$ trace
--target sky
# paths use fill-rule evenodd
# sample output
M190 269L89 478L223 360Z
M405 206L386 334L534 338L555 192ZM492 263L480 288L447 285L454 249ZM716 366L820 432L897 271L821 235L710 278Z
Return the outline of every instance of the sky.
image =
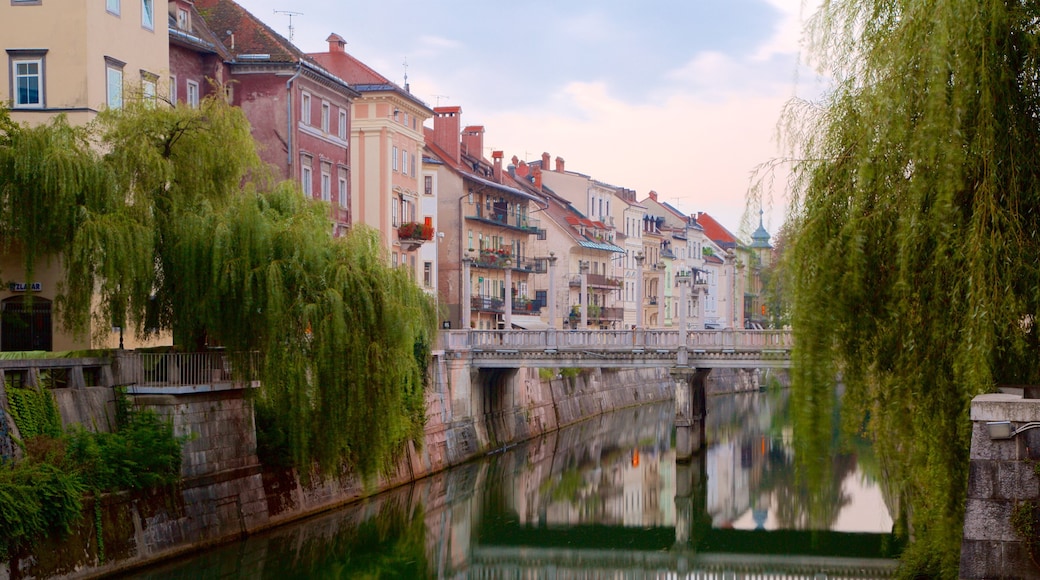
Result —
M338 0L237 0L242 6L287 38L291 17L293 43L306 52L327 51L326 37L335 31L347 41L346 51L402 87L406 77L412 93L430 106L461 106L463 125L483 125L487 159L493 149L529 161L540 159L543 152L565 159L566 168L610 184L635 190L641 200L651 191L685 213L707 212L733 232L746 235L758 226L758 203L747 212L746 192L757 174L766 186L764 225L774 235L783 221L787 200L785 166L772 173L755 170L789 154L778 146L778 125L784 105L795 97L811 99L821 92L821 82L805 63L802 35L803 23L815 9L813 0L758 0L565 0L534 0L518 4L470 0L347 2Z

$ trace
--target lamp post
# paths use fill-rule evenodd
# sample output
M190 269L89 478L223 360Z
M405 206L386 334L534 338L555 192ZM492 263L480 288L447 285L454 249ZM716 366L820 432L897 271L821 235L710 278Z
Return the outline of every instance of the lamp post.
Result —
M581 328L583 330L587 329L588 317L587 277L589 268L589 261L579 260L580 284L580 296L579 296Z
M504 329L508 331L512 329L511 314L513 301L512 300L512 287L511 264L512 260L510 258L506 258L503 263L505 270L505 282Z
M471 286L470 273L473 262L472 254L472 249L469 249L466 257L462 258L462 266L460 291L460 309L461 327L466 330L470 330L471 320L471 301L470 297L471 291Z
M676 276L677 281L680 288L679 317L679 345L681 349L687 347L687 328L688 292L690 281L690 277L689 273L683 273Z

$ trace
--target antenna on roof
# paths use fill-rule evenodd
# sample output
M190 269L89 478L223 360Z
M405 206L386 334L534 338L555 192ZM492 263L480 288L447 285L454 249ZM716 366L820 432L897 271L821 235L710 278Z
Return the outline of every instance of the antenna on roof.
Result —
M404 87L406 92L410 92L408 80L408 65L407 58L406 56L403 63L404 71Z
M304 14L300 12L278 10L272 11L277 14L286 14L289 18L289 27L288 25L289 34L288 38L291 43L294 37L294 27L292 21L293 16L301 16Z
M442 95L436 94L438 95L433 95L436 99L436 105L434 105L439 107L441 97L442 98L446 99L450 98L450 97L446 95Z

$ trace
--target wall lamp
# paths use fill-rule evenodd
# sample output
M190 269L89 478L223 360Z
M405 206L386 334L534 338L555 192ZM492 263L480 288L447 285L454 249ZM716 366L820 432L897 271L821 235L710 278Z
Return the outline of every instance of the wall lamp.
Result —
M1010 421L995 421L986 423L990 440L1003 440L1010 439L1025 431L1040 427L1040 422L1029 422L1024 424L1016 429L1012 425Z

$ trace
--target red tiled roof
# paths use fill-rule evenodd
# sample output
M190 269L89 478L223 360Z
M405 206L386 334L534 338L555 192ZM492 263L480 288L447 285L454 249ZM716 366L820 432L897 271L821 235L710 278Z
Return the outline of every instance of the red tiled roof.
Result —
M697 215L697 222L703 229L708 238L721 245L735 245L738 243L736 237L723 226L708 214L700 211Z
M235 2L231 0L195 0L195 5L198 12L205 20L210 29L217 31L228 31L232 34L219 33L217 34L227 49L235 55L248 54L268 54L272 62L294 62L305 56L290 42Z
M351 84L391 84L391 81L346 52L324 52L320 53L310 53L309 56L341 78Z

